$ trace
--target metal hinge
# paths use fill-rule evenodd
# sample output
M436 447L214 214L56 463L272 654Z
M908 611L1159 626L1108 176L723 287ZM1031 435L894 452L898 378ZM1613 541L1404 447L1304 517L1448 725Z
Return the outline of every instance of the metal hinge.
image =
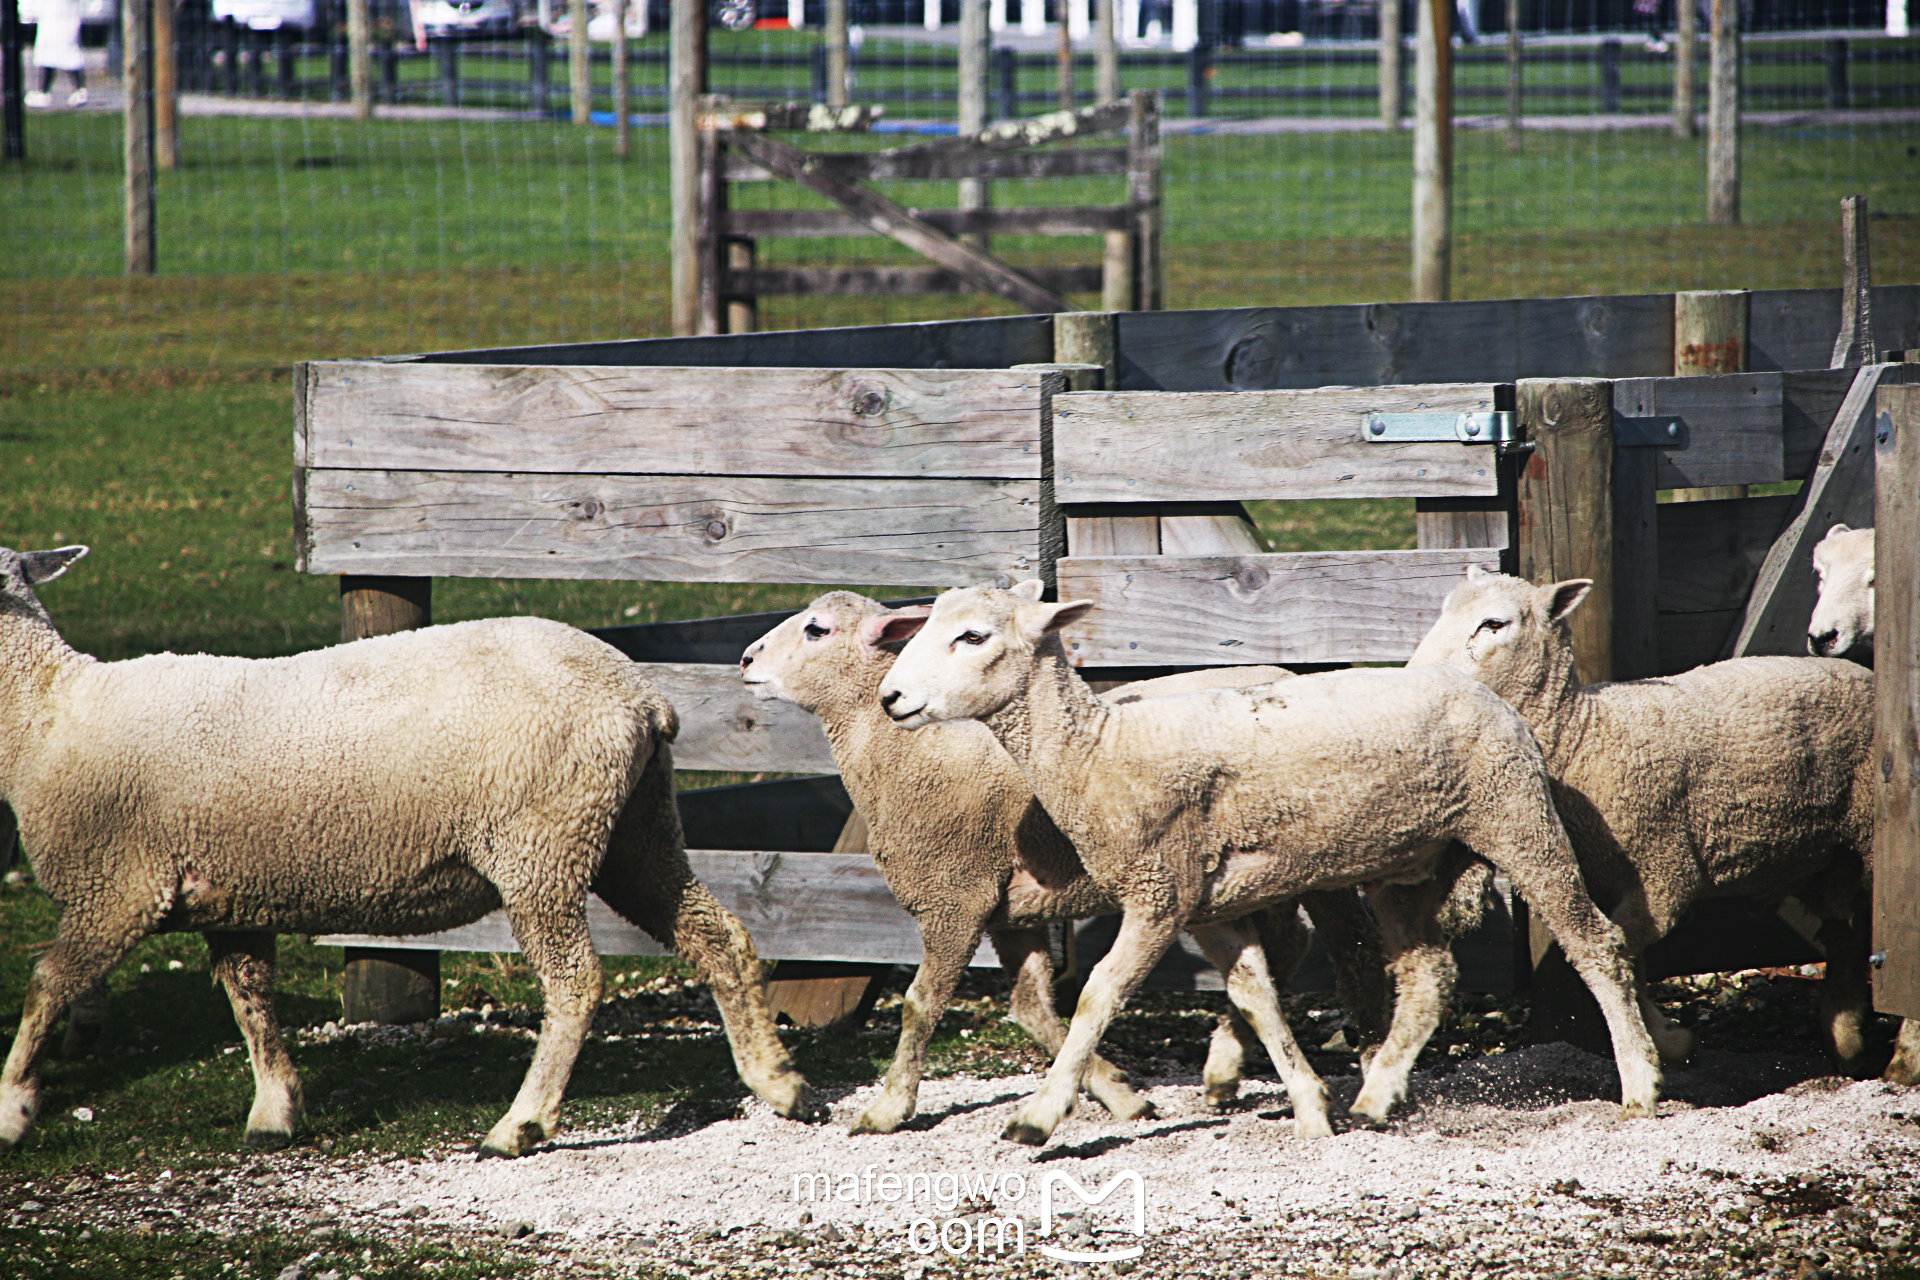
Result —
M1506 444L1515 440L1516 416L1513 411L1369 413L1362 416L1362 438L1370 443L1455 442L1469 444Z

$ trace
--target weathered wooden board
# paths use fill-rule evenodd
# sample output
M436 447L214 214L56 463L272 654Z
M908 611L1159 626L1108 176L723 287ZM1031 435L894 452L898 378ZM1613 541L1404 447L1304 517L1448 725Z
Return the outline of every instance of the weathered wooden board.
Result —
M1758 371L1822 369L1828 367L1842 318L1842 289L1754 291L1750 296L1748 369ZM1872 288L1871 294L1875 345L1880 351L1920 347L1920 285L1906 284Z
M1616 380L1612 385L1615 416L1631 418L1677 416L1686 420L1686 447L1658 450L1654 484L1661 489L1779 482L1785 479L1781 377L1778 373L1725 375Z
M1920 1019L1920 387L1885 387L1878 392L1875 434L1877 507L1876 526L1876 723L1874 751L1879 762L1874 846L1873 945L1886 959L1874 978L1874 1005L1882 1012Z
M1792 371L1781 374L1782 392L1783 468L1788 479L1809 477L1817 464L1833 421L1851 386L1856 370L1852 368Z
M1661 504L1657 509L1658 567L1657 606L1662 613L1718 612L1743 610L1761 565L1774 541L1799 508L1798 495L1775 496L1702 502Z
M1099 606L1064 634L1070 655L1079 666L1255 664L1260 663L1404 661L1437 618L1446 593L1459 583L1469 564L1497 571L1501 554L1492 548L1455 550L1328 552L1226 556L1117 556L1062 559L1058 567L1060 599L1093 598Z
M299 555L303 572L430 576L758 582L839 582L942 586L982 582L1002 573L1025 578L1042 567L1044 517L1039 481L644 476L311 469L296 477L297 502L305 517Z
M1073 392L1054 399L1056 490L1062 503L1283 498L1290 499L1493 495L1498 488L1492 447L1454 443L1367 444L1361 417L1368 412L1493 410L1500 389L1483 383L1233 393Z
M1127 229L1128 215L1125 207L1072 207L1051 207L954 209L910 209L917 217L951 235L976 234L1077 235ZM728 234L782 237L839 237L875 234L869 226L849 213L839 210L731 209L726 213Z
M1006 368L1019 363L1043 362L1053 358L1053 328L1051 316L1003 316L972 319L710 336L660 338L455 351L394 358L396 362L561 365L602 365L851 368Z
M672 703L680 715L680 733L673 745L674 763L680 769L814 773L838 772L819 720L788 701L756 700L741 680L738 666L685 663L639 663L640 669Z
M1505 382L1537 376L1657 377L1672 372L1673 295L1651 294L1550 299L1125 313L1119 317L1120 389L1184 391L1241 390L1431 382Z
M809 155L809 160L819 171L842 180L858 182L922 180L1074 178L1123 175L1127 170L1125 148L1088 147L1053 151L1021 151L970 154L953 152L933 153L852 152ZM776 177L769 169L748 158L729 152L724 157L724 179L729 182L766 181Z
M748 271L729 271L725 287L728 292L751 296L880 295L974 292L977 288L955 273L939 267L915 266L869 266L865 267L805 267L783 268L757 267ZM1100 266L1022 266L1021 273L1045 288L1059 294L1099 292L1105 276Z
M694 875L748 928L761 958L918 964L922 954L917 926L892 895L874 862L864 855L783 851L688 851ZM342 934L317 937L319 944L485 952L520 951L504 912L499 910L471 924L437 933L394 937ZM594 897L588 899L589 926L596 950L603 955L663 955L671 952ZM998 967L990 947L983 942L972 964Z
M1002 370L844 370L506 366L332 361L307 365L306 462L310 467L408 470L593 472L702 475L888 476L1037 478L1040 474L1042 378Z

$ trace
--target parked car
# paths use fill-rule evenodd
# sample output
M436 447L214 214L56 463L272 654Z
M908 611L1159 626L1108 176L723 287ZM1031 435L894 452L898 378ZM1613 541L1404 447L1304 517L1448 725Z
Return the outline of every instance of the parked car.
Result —
M311 30L319 26L316 0L212 0L211 16L214 22L230 21L252 30L276 30L285 27Z
M423 0L418 9L420 21L428 37L439 37L476 34L509 34L519 28L519 14L516 0Z

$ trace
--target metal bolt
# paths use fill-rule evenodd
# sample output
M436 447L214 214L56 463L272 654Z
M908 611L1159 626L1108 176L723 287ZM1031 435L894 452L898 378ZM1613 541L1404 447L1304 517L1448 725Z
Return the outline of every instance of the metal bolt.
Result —
M1876 423L1876 442L1885 445L1891 440L1893 432L1893 422L1892 415L1887 412L1883 412L1878 415Z
M1384 435L1386 429L1386 425L1383 420L1378 417L1370 418L1369 429L1371 433L1376 436Z
M1667 423L1666 432L1670 438L1678 438L1680 431L1680 424L1677 420Z
M1465 434L1469 436L1476 436L1480 434L1481 426L1477 419L1469 417L1465 425Z
M1870 954L1868 959L1869 965L1875 969L1884 968L1888 958L1888 954L1884 949Z

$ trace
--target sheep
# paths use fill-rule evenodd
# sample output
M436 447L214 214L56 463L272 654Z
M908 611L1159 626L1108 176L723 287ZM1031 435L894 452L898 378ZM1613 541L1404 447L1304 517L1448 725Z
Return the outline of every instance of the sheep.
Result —
M272 1011L275 933L347 930L399 935L457 927L503 905L542 987L547 1012L533 1060L512 1106L480 1143L481 1154L519 1155L556 1133L563 1090L602 993L602 973L585 925L588 890L691 961L713 988L742 1078L783 1115L810 1116L812 1105L774 1030L750 937L689 873L674 801L670 741L678 729L674 710L615 649L562 624L529 618L469 622L368 639L294 657L263 660L166 654L102 663L67 646L34 593L87 551L77 546L22 554L0 547L0 800L11 806L40 883L62 910L55 940L32 974L18 1031L0 1078L0 1153L20 1144L39 1107L38 1063L58 1014L151 932L202 932L250 1053L256 1088L244 1139L257 1148L288 1144L303 1112L300 1084Z
M1829 959L1823 1013L1833 1053L1844 1069L1858 1069L1868 1000L1863 874L1871 865L1873 821L1873 674L1856 664L1819 658L1753 657L1720 662L1672 677L1585 686L1578 684L1567 616L1587 597L1592 582L1581 578L1537 587L1522 579L1471 568L1412 657L1412 665L1442 664L1475 676L1517 709L1542 744L1559 809L1593 897L1619 925L1635 955L1669 932L1693 900L1736 896L1775 905L1791 894L1823 921L1819 934ZM1642 990L1641 1007L1664 1057L1675 1062L1691 1054L1692 1036L1667 1020ZM1906 1051L1888 1078L1911 1072L1915 1056ZM1902 1044L1920 1044L1903 1029Z
M894 658L876 639L889 618L926 615L925 606L895 611L851 591L824 594L744 650L741 676L757 697L792 701L822 720L843 779L870 831L870 850L897 899L917 919L925 956L904 1001L897 1051L880 1094L853 1124L855 1132L892 1132L914 1114L927 1043L984 929L1013 982L1012 1018L1050 1054L1057 1052L1066 1032L1054 1008L1051 964L1043 925L1113 911L1116 904L1086 874L1071 844L1036 801L1014 764L984 728L966 721L909 733L895 727L879 706L877 691ZM1343 1001L1363 1028L1384 1028L1384 960L1363 906L1349 893L1308 895L1306 904L1333 958ZM1116 703L1234 683L1262 682L1290 675L1278 667L1247 667L1188 673L1121 686L1108 695ZM1208 1103L1220 1108L1236 1094L1243 1058L1244 1022L1228 1017L1215 1032L1203 1076ZM1130 1120L1151 1114L1151 1104L1132 1090L1119 1070L1097 1055L1090 1062L1086 1088L1116 1117ZM1293 903L1259 919L1274 971L1290 974L1305 944Z
M1875 541L1873 528L1856 530L1837 522L1815 548L1811 561L1820 581L1819 592L1807 629L1807 650L1812 656L1838 658L1856 651L1861 660L1872 665L1875 595L1874 589Z
M1612 1031L1625 1117L1654 1115L1660 1080L1659 1061L1632 994L1631 962L1619 930L1592 906L1551 801L1539 749L1519 716L1483 685L1455 671L1356 669L1115 706L1102 702L1071 669L1057 632L1090 610L1093 602L1042 603L1043 584L1031 580L1013 589L962 588L941 595L928 618L886 619L876 639L910 638L879 689L882 706L904 728L957 719L980 719L1016 762L1042 804L1076 846L1090 875L1123 906L1119 938L1085 985L1067 1038L1042 1087L1015 1114L1004 1136L1038 1146L1070 1111L1091 1055L1114 1014L1184 926L1227 976L1228 997L1261 1035L1291 1096L1298 1136L1330 1135L1326 1090L1290 1036L1247 912L1310 890L1369 884L1399 988L1388 1040L1367 1067L1352 1113L1379 1122L1404 1098L1413 1060L1436 1024L1454 975L1438 919L1456 872L1452 841L1470 847L1502 869L1562 944L1597 997Z

